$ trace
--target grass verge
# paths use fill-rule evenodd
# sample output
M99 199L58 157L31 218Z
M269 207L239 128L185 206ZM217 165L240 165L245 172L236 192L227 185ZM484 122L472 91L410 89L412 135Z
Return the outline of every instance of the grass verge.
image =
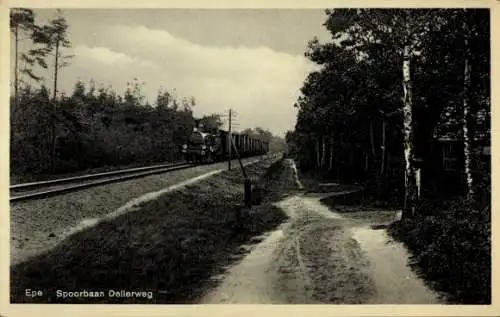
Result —
M243 194L243 178L240 170L235 168L163 196L156 200L142 204L138 209L73 235L53 250L11 268L11 302L20 303L162 303L166 304L195 302L201 296L210 276L221 273L221 267L234 261L233 255L241 244L250 242L251 238L274 228L287 218L279 208L263 208L249 216L235 217L242 210ZM279 172L280 161L273 163L267 160L246 167L253 182L263 186L273 178L271 174ZM110 296L110 291L117 293L122 290L129 291L152 292L153 297L122 297ZM25 289L41 290L44 295L37 297L27 297ZM83 292L75 296L61 297L62 292Z

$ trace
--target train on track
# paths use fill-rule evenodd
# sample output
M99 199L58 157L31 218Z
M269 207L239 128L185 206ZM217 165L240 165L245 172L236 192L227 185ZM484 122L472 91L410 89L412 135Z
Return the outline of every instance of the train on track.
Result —
M182 145L182 152L186 161L194 163L208 163L220 161L230 158L236 158L238 153L241 158L267 154L269 150L269 142L254 136L221 130L220 129L213 132L203 132L199 129L195 128L189 138L187 143ZM230 135L232 136L237 152L234 151L234 147L230 149Z

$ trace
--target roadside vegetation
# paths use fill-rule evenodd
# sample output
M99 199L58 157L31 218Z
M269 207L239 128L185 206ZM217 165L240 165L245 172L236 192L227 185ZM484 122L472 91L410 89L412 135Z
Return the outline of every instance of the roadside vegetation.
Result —
M11 298L12 302L69 303L192 303L203 295L204 287L210 286L210 277L224 272L224 267L241 258L247 250L241 247L242 244L251 244L260 241L255 238L276 227L288 218L281 209L267 205L252 207L252 214L243 213L243 176L239 169L234 168L148 202L142 203L137 210L106 221L71 236L50 252L32 258L11 268ZM281 160L267 159L246 167L253 184L262 188L269 187L281 170ZM153 298L109 298L107 291L119 289L153 291ZM57 298L57 289L68 292L84 290L98 292L103 291L107 296L98 298ZM24 294L26 288L44 290L45 296L37 298L28 298Z
M316 38L310 42L305 56L320 67L306 78L295 106L298 110L296 127L286 137L290 156L294 157L302 173L308 173L323 181L362 185L364 189L363 204L375 207L402 209L402 219L391 226L389 231L395 238L405 242L413 254L414 265L434 287L449 294L450 301L457 303L484 304L491 302L490 144L490 54L489 11L485 9L326 9L325 27L332 35L332 42L321 44Z
M421 207L419 215L412 219L392 224L389 228L389 232L392 236L406 244L413 253L411 266L437 290L445 293L447 298L451 303L474 304L489 304L491 300L491 238L490 211L486 209L480 209L476 206L471 206L461 198L442 202L433 202Z

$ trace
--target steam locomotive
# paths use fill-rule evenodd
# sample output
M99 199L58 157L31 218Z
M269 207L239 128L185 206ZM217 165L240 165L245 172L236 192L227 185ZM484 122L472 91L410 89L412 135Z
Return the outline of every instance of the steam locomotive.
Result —
M195 128L189 137L187 143L182 145L182 152L186 160L193 163L208 163L220 161L228 159L230 155L232 159L237 157L234 147L230 149L230 135L231 135L238 153L241 158L266 154L269 150L269 142L252 136L232 132L231 134L227 131L219 129L213 132L203 132L199 129Z

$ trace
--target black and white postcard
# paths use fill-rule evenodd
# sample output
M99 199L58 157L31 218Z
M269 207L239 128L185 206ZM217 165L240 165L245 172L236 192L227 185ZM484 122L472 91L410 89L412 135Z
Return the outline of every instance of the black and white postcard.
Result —
M36 314L35 306L47 315L91 314L121 316L279 314L312 315L492 315L495 311L492 247L492 153L494 84L495 63L499 3L484 1L406 3L248 2L194 3L169 2L99 3L6 1L1 16L10 19L10 28L3 19L3 67L5 184L9 184L9 205L4 204L5 284L1 316Z

